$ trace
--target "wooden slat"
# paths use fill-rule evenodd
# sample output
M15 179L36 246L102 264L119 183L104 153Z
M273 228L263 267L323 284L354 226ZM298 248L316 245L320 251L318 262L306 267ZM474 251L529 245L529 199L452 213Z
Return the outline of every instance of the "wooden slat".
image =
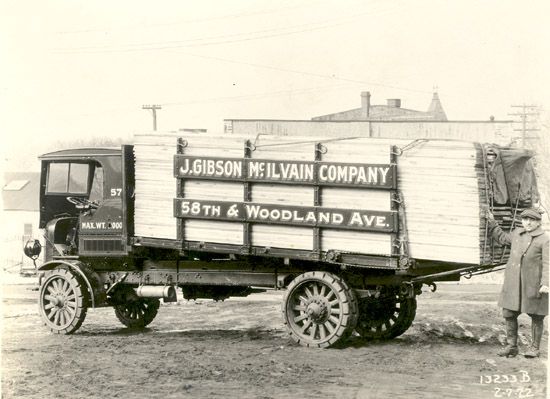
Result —
M254 224L252 227L252 245L257 246L303 250L313 250L313 232L311 228L306 228L291 226L264 225L258 224Z
M323 229L321 236L321 246L323 251L333 250L342 251L362 253L374 255L382 255L387 256L391 255L391 239L390 235L365 232L354 232L350 231Z
M321 203L323 207L346 209L359 209L368 210L391 211L391 192L386 190L369 190L353 188L335 187L325 187L322 191Z
M185 182L184 189L184 198L197 199L206 199L220 201L242 201L243 195L243 187L242 183L224 182L200 180L189 180Z
M186 220L184 223L184 236L186 240L191 241L222 243L242 245L243 241L243 234L242 225L239 223L218 221L202 220Z
M313 187L309 186L304 186L265 184L252 184L252 202L284 205L303 206L313 206Z

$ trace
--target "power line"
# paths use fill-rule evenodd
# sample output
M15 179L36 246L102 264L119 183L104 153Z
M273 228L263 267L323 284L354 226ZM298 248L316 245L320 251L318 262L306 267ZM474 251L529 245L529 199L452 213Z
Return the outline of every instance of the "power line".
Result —
M320 90L331 90L343 88L348 85L343 84L338 85L318 86L299 89L294 89L257 93L246 95L236 96L214 97L195 100L176 102L170 102L155 104L156 106L163 107L207 103L211 103L223 101L236 101L270 97L271 96L277 96L291 94L295 93L298 94L310 92L314 92ZM90 112L75 114L68 114L66 119L79 118L94 118L100 115L104 115L108 113L115 115L135 113L135 107L118 107L116 108L111 108L98 112Z
M53 49L54 53L68 54L77 53L116 53L150 51L167 50L180 48L209 46L242 42L292 35L330 28L344 24L368 14L372 14L371 10L365 12L321 21L312 23L297 25L289 27L266 29L252 32L236 33L214 36L182 40L128 44L120 46L85 46L69 48ZM233 37L238 37L235 39L230 39ZM276 32L271 35L270 32Z
M308 76L317 77L326 79L343 81L351 83L356 83L382 87L405 91L429 94L433 93L430 91L407 88L398 86L357 79L353 79L344 77L340 77L333 74L323 74L306 71L303 71L273 66L242 61L233 60L217 57L188 53L181 53L179 54L200 58L208 59L230 63L238 64L279 71L286 72Z
M342 21L335 24L318 26L302 30L286 32L282 32L272 35L239 38L234 40L212 41L205 43L194 43L194 42L252 35L265 32L277 32L281 29L267 29L254 32L232 34L228 35L214 36L176 41L130 44L118 49L108 46L93 46L76 48L62 49L56 51L60 53L103 53L108 52L117 53L121 52L144 51L175 49L185 47L196 47L230 43L253 40L258 40L264 38L293 34L340 25L350 19L355 19L366 14L372 14L372 9L367 12L361 13L339 18L322 21L312 24L299 25L291 27L291 29L334 21ZM288 72L301 75L317 77L325 79L338 80L352 83L365 84L405 91L429 94L431 92L424 90L413 89L380 83L342 77L338 77L334 75L322 74L305 71L301 71L284 68L239 61L225 59L218 57L205 56L194 54L182 53L190 56L200 58L209 59L231 63L273 70ZM382 12L387 11L381 9Z
M153 119L153 130L156 131L157 129L157 116L156 111L161 109L163 108L159 105L143 105L142 108L143 109L151 110L152 111Z
M193 100L189 101L179 102L162 103L161 106L175 106L182 105L195 104L207 102L208 103L212 102L240 100L245 100L262 98L274 96L285 95L295 93L305 93L314 91L319 90L325 90L338 89L344 86L342 85L332 85L328 86L313 87L300 89L285 90L269 92L250 94L251 95L232 96L209 98L204 99L200 100Z
M514 131L522 131L522 147L525 148L527 139L534 139L537 137L528 136L526 132L537 131L541 130L537 128L528 128L529 124L536 122L536 120L528 120L529 116L534 116L538 117L539 115L538 109L539 107L535 105L529 105L525 104L519 105L511 105L512 108L521 108L522 111L517 113L511 113L508 115L515 116L519 116L522 127L521 129L514 129ZM538 110L535 112L530 112L533 110Z
M56 34L63 35L74 34L106 32L129 30L140 29L138 30L161 28L172 26L176 26L184 24L189 24L206 22L220 20L224 20L261 15L277 14L284 13L289 10L297 9L311 6L311 4L319 3L319 0L313 0L306 3L302 3L298 5L280 7L277 9L272 9L253 11L249 11L202 18L195 18L179 20L177 22L159 23L149 24L145 23L133 24L112 29L94 28L53 32Z

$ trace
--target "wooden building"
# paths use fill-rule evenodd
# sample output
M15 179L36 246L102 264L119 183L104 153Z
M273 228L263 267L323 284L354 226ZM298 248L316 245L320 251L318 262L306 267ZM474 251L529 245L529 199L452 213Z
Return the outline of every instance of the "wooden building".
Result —
M23 254L23 245L28 239L42 237L39 227L39 196L40 172L5 172L4 177L4 184L2 188L2 244L2 253L1 260L3 269L8 272L19 271L24 274L32 274L34 270L34 263Z

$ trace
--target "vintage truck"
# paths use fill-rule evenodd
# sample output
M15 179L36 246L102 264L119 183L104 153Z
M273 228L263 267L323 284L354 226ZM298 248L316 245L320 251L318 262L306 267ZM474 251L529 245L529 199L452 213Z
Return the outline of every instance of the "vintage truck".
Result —
M185 299L208 298L216 300L267 290L286 290L282 306L283 321L293 340L305 346L328 347L355 333L367 339L391 339L408 330L416 314L416 298L423 284L434 286L437 281L458 281L461 276L487 272L506 262L507 252L492 242L484 215L489 208L504 228L511 228L521 209L535 205L538 197L529 151L461 141L377 139L361 137L337 138L267 136L245 137L155 132L136 136L133 145L123 145L120 149L90 148L57 151L41 156L40 226L45 231L45 261L39 268L39 307L42 320L53 333L71 334L80 328L89 308L112 306L119 321L130 328L142 328L154 321L161 301L176 302L180 288ZM42 252L39 240L30 240L25 247L26 255L35 259Z

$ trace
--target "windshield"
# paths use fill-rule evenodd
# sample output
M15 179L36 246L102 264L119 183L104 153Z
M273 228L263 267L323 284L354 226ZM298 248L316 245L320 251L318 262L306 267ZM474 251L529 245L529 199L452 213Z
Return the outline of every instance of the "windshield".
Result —
M87 188L89 168L89 164L77 163L56 162L50 164L48 174L46 190L48 194L54 193L73 194L87 194Z

